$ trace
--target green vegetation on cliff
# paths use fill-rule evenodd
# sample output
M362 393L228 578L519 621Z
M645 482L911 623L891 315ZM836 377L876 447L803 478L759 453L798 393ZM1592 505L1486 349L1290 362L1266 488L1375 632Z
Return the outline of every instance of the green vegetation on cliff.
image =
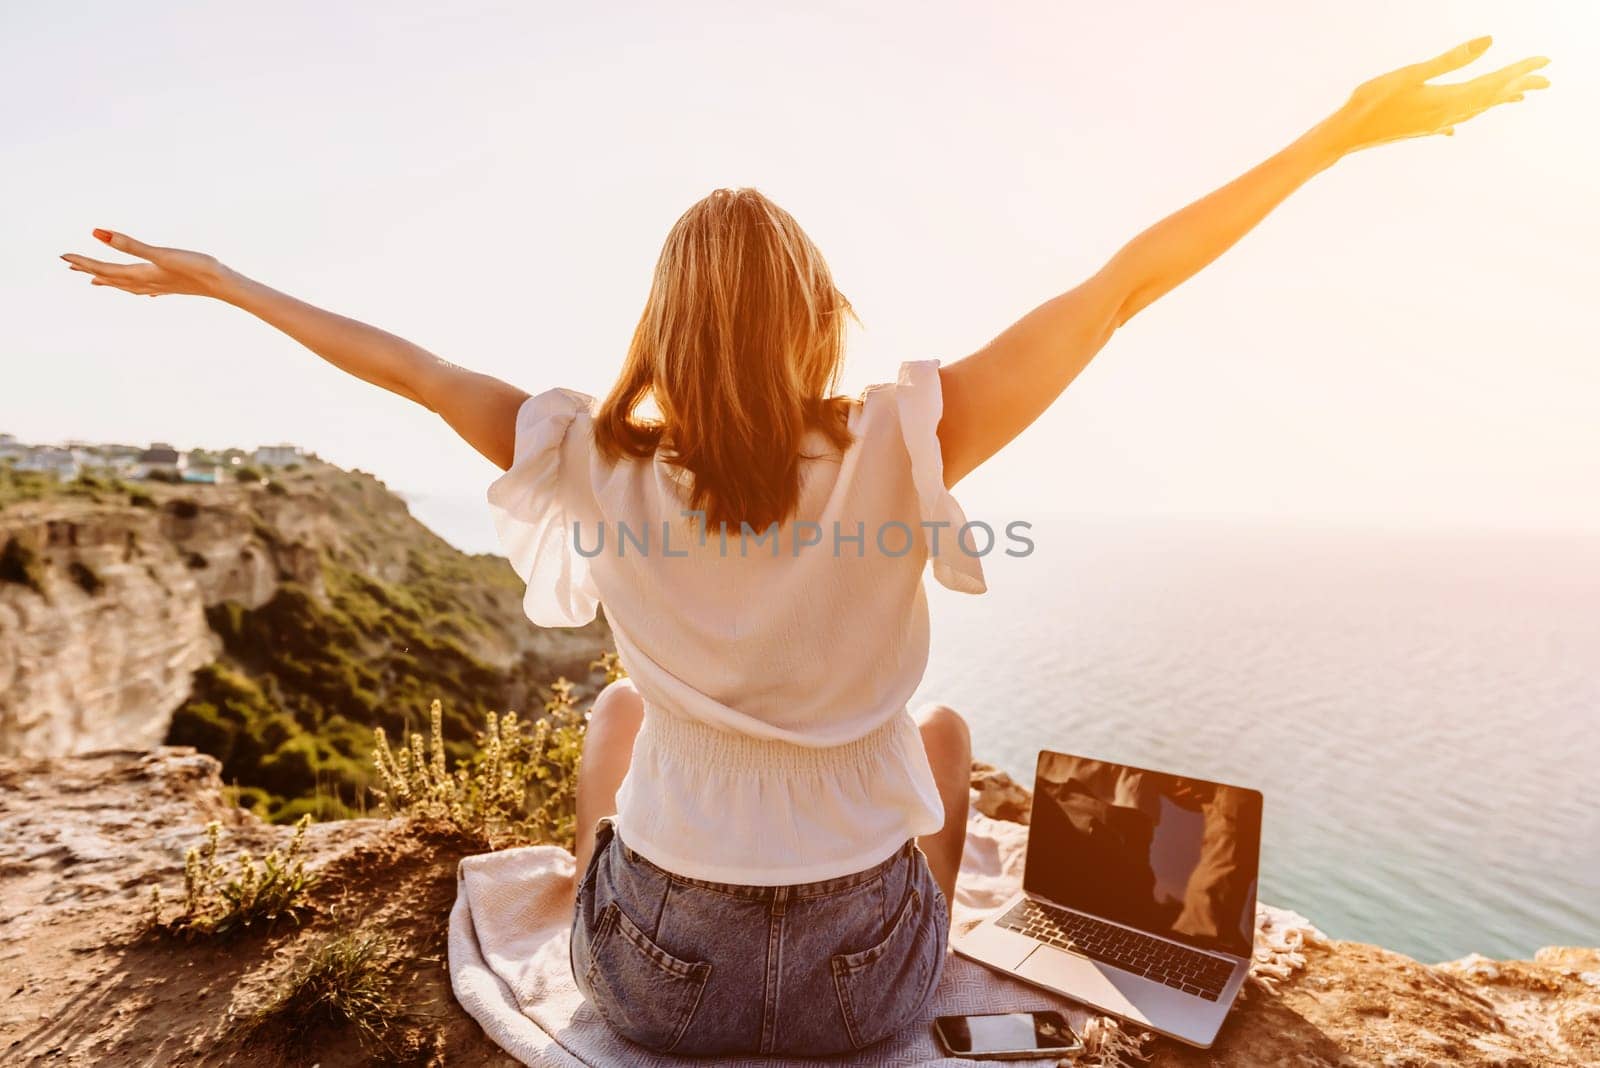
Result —
M490 712L530 700L541 664L496 668L470 651L468 635L487 626L422 567L407 581L388 583L324 560L324 597L297 583L284 583L270 601L253 611L229 601L207 609L207 621L223 641L224 658L196 673L194 693L174 714L167 742L193 746L222 760L225 779L242 787L241 799L261 814L282 821L309 810L320 818L342 815L371 777L372 728L381 727L394 734L423 728L431 701L444 702L444 737L461 752Z
M0 510L11 504L64 497L114 503L136 503L139 497L149 498L134 484L128 483L110 472L86 470L70 480L63 480L51 473L36 471L18 471L13 464L0 462Z
M15 665L9 688L0 695L0 734L12 748L69 748L118 738L117 719L166 720L165 741L215 755L242 804L268 819L289 822L308 812L321 820L366 810L366 788L373 786L373 731L381 727L391 738L429 729L429 705L442 704L441 742L455 759L467 758L490 715L515 710L531 722L545 706L556 678L574 679L573 700L586 699L603 678L591 665L612 643L603 621L568 633L534 627L522 613L523 585L503 557L461 553L412 517L404 501L377 479L310 458L298 465L219 484L121 481L102 471L65 480L0 464L0 606L28 625L0 636L0 659ZM43 731L63 693L74 694L79 725L67 733ZM102 665L101 676L81 678L85 661ZM61 634L84 647L61 651ZM96 660L100 646L110 646L112 660Z
M138 631L142 618L161 618L183 629L195 674L169 683L167 743L192 746L218 758L241 803L268 819L290 822L305 813L327 819L365 810L366 789L373 784L373 731L380 727L393 739L428 727L430 704L442 703L441 742L457 760L467 757L491 713L539 713L558 677L572 679L581 700L602 681L591 665L611 644L603 622L576 631L543 631L522 615L523 586L503 557L462 554L412 517L404 501L372 476L309 459L301 465L222 485L123 481L94 472L69 481L0 464L0 595L24 606L42 635L60 618L100 619L83 598L140 608L118 633L128 658L169 657L160 630ZM37 721L51 692L119 684L72 675L78 662L37 644L24 654L10 709L0 699L0 713L16 723ZM123 705L109 698L95 716L113 718ZM216 636L219 654L208 664L207 628ZM94 642L92 627L69 631Z
M374 727L396 736L427 730L430 704L441 701L443 743L459 760L471 753L475 736L492 713L544 705L546 685L565 673L590 690L600 641L578 642L577 655L553 658L533 653L515 635L537 631L520 613L521 585L503 558L462 554L415 522L399 500L372 477L325 467L289 476L257 511L254 533L282 557L315 551L315 568L279 585L271 598L255 609L227 600L208 606L207 621L222 640L223 656L196 674L193 693L174 714L167 741L196 747L221 759L225 780L237 786L241 802L272 821L289 821L306 812L327 819L363 809L364 789L373 784L372 745ZM285 530L282 498L311 494L338 536L313 546L297 543Z

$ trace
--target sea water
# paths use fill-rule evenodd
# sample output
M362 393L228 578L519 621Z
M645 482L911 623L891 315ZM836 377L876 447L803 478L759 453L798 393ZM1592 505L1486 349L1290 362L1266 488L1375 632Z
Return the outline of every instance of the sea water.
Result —
M1046 747L1250 786L1266 795L1261 899L1302 912L1335 937L1378 943L1430 962L1467 954L1524 958L1544 944L1600 945L1600 535L1469 531L1407 531L1161 519L1119 520L1035 516L1031 556L987 558L988 594L953 594L929 582L933 632L929 669L916 701L942 700L968 715L977 754L1030 783L1037 750ZM463 548L489 551L493 540L478 500L412 496L417 515Z

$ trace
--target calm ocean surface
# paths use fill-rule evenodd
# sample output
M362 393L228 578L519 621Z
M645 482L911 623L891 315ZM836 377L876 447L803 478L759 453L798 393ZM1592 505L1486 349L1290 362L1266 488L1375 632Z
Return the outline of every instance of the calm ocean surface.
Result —
M1035 521L1033 556L986 560L990 591L979 598L952 594L930 583L934 633L930 666L917 700L943 700L968 714L977 754L1030 783L1036 751L1048 747L1257 787L1267 796L1261 898L1303 912L1335 937L1375 942L1431 962L1467 954L1524 957L1546 944L1600 945L1600 536L1315 530L1231 524L1061 519ZM464 549L491 550L492 535L476 499L411 497L417 516Z

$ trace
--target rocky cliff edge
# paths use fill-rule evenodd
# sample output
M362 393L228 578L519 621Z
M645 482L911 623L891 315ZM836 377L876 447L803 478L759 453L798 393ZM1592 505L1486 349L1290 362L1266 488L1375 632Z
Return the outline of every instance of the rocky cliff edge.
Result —
M0 758L0 1060L9 1065L297 1064L274 1045L271 1034L249 1036L242 1026L306 947L352 921L383 926L404 941L410 1016L386 1062L491 1065L511 1063L451 1001L443 956L459 846L377 819L313 824L306 838L312 862L324 874L316 889L317 911L303 923L214 942L177 942L144 934L151 886L161 886L171 900L181 892L184 850L199 839L208 820L222 820L229 850L279 845L293 832L263 823L226 803L215 760L181 748L42 759ZM1465 960L1430 966L1375 946L1333 940L1306 947L1307 966L1271 991L1252 986L1210 1052L1159 1042L1151 1046L1155 1065L1571 1066L1600 1065L1600 950L1548 947L1528 961ZM996 818L1025 819L1028 793L1001 773L980 765L974 767L974 799L979 809ZM333 1030L316 1036L316 1061L325 1066L369 1063L356 1037Z

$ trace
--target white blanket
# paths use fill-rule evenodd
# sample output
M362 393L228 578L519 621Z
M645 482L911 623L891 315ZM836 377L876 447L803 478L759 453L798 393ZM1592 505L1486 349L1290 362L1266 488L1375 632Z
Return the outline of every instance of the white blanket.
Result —
M679 1068L684 1065L758 1068L819 1063L767 1058L690 1059L653 1054L615 1035L582 998L569 971L568 948L575 874L572 854L552 845L507 850L465 858L459 866L457 896L450 920L448 950L452 987L460 1004L502 1048L526 1065L593 1066L634 1065ZM824 1063L881 1066L929 1065L978 1067L990 1063L944 1057L929 1025L933 1015L1058 1009L1087 1040L1082 1064L1120 1065L1136 1058L1149 1039L1068 1001L950 954L928 1020L855 1057ZM1027 827L990 819L972 811L953 913L956 930L968 929L1011 896L1019 887ZM1285 977L1303 964L1298 948L1321 935L1296 915L1263 908L1258 915L1256 974L1264 981ZM1054 1060L1009 1063L1043 1066Z

